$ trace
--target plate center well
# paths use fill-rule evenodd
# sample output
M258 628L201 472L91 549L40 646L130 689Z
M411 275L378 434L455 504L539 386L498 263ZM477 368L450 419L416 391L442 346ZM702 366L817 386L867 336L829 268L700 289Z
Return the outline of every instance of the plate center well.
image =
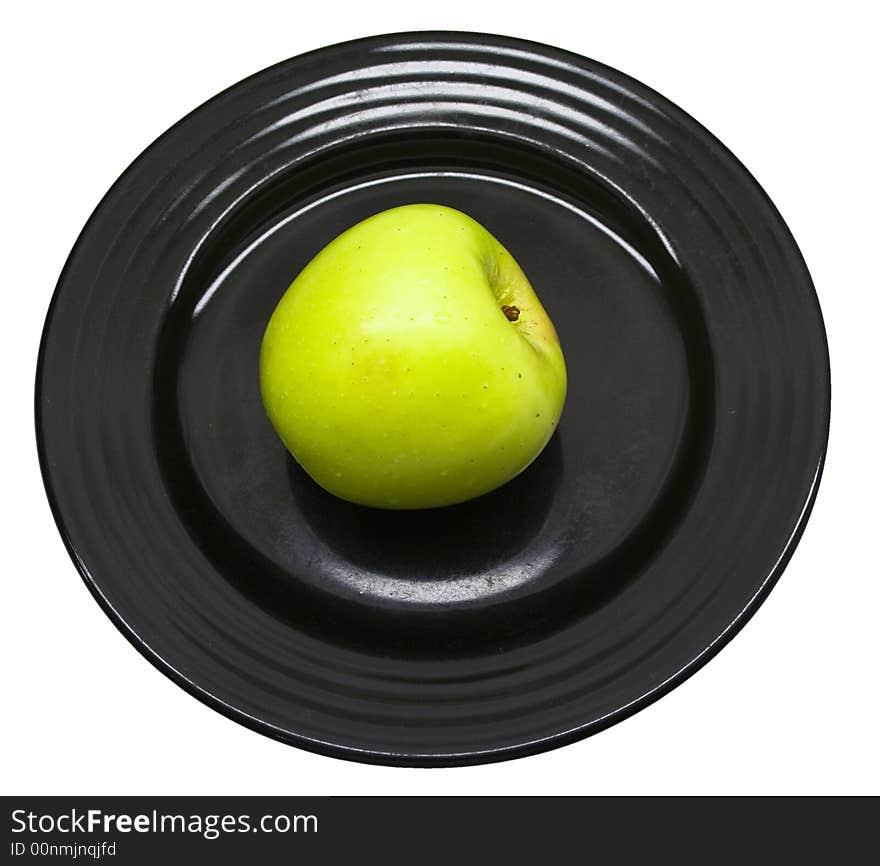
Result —
M191 530L199 544L250 597L283 619L321 619L302 610L303 605L330 603L335 613L352 606L399 620L401 614L443 615L521 602L561 583L578 582L587 609L634 577L633 560L622 554L655 513L688 496L678 470L692 402L686 335L667 286L650 263L591 202L499 170L406 167L336 184L264 214L217 252L224 265L190 291L186 305L186 337L179 352L175 398L186 473L168 479L173 495L200 497L199 521ZM494 233L520 262L558 329L569 369L569 395L559 429L538 460L510 484L479 499L449 508L415 512L385 512L347 504L322 491L292 460L265 417L259 392L258 357L263 330L278 300L302 267L327 243L355 222L386 208L414 202L435 202L464 210Z

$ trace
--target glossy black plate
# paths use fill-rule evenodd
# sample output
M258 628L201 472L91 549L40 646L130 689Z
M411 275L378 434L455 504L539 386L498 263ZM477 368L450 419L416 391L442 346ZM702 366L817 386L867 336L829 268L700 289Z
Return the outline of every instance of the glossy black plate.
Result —
M681 110L640 83L590 60L534 43L474 34L417 33L372 38L323 49L272 67L231 88L187 116L145 151L110 190L84 229L60 278L45 328L37 379L37 434L46 486L62 535L87 585L118 627L149 660L194 696L245 725L294 745L346 758L394 764L465 764L525 755L584 737L642 708L694 672L742 627L778 578L802 531L819 483L829 422L829 366L821 315L807 269L781 217L751 176L719 142ZM429 201L459 207L487 226L519 259L558 328L569 367L570 393L559 431L537 462L511 484L478 500L448 509L408 513L371 511L336 500L315 486L289 457L263 414L256 371L261 335L275 304L300 268L328 241L361 218L394 205Z

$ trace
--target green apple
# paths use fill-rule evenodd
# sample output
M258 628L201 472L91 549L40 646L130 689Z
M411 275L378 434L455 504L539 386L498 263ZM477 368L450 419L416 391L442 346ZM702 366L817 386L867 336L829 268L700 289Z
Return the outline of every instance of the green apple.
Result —
M315 481L332 494L355 503L387 509L415 509L455 504L491 491L516 476L538 456L556 428L566 395L566 368L556 331L521 268L501 243L471 217L449 207L415 203L378 213L345 231L314 257L284 293L267 326L260 350L261 395L270 421L293 456Z

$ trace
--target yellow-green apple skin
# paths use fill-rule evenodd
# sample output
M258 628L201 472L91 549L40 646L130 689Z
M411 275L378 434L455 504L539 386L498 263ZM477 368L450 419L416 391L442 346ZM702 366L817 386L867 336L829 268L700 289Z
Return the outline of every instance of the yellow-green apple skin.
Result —
M270 422L296 460L319 485L344 500L378 508L413 509L452 505L494 490L524 470L544 448L559 422L566 394L566 367L556 331L519 265L501 243L476 221L460 211L434 204L411 204L379 213L346 230L313 258L283 295L266 328L260 354L260 390Z

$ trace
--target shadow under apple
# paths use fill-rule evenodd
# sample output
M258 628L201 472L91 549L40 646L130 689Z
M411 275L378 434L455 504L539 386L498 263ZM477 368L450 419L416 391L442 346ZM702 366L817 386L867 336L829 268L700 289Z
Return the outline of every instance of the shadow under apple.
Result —
M367 572L410 582L445 581L484 573L516 558L542 528L562 478L563 457L560 436L554 435L544 450L526 470L503 486L478 498L454 506L417 510L383 510L352 504L333 496L317 485L291 457L288 461L289 483L299 511L319 539L344 560Z

